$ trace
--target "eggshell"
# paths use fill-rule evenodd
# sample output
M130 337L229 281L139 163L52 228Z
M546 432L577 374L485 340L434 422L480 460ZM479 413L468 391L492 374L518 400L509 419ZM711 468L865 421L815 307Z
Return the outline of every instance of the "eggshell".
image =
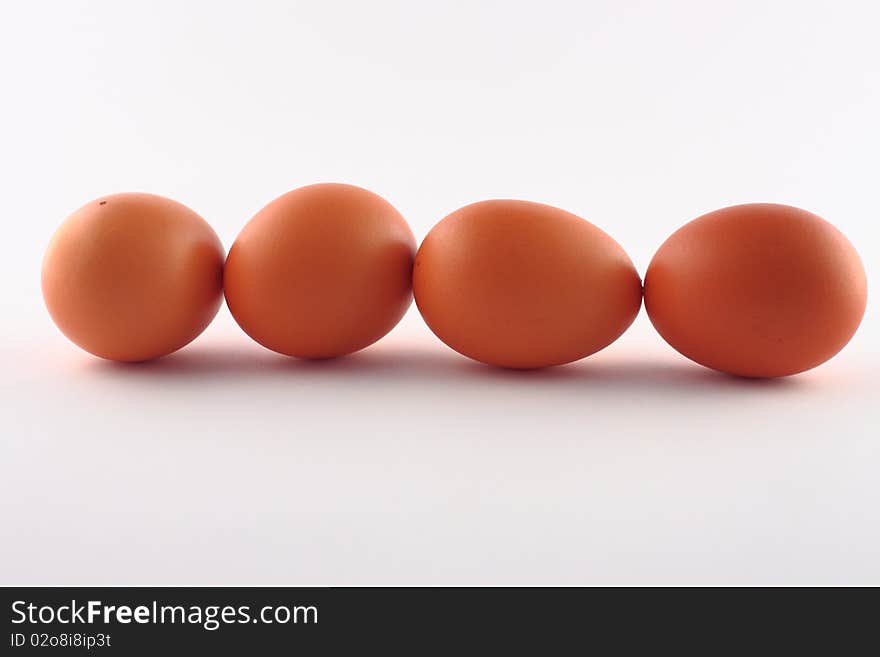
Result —
M200 334L214 317L222 300L223 247L214 231L199 215L178 202L155 195L140 193L123 193L100 198L85 205L70 216L54 235L44 257L42 272L42 287L45 303L55 323L71 341L94 355L117 361L142 361L162 356L181 348Z
M866 276L857 252L841 232L820 217L799 208L774 204L746 204L726 208L698 217L675 232L657 251L646 274L645 301L650 319L663 338L680 353L707 367L746 377L779 377L806 371L828 360L847 344L859 325L866 306Z
M430 232L418 251L414 271L414 289L417 306L432 331L451 348L480 362L511 368L539 368L579 360L603 348L620 336L636 317L641 303L641 282L634 266L622 248L602 230L571 213L544 204L515 200L489 200L462 207L439 222Z
M229 252L225 272L225 293L229 308L242 329L258 343L279 353L304 358L328 358L357 351L380 339L397 324L411 303L411 275L416 243L408 224L392 205L372 192L350 185L326 183L301 188L283 195L259 211L242 230Z

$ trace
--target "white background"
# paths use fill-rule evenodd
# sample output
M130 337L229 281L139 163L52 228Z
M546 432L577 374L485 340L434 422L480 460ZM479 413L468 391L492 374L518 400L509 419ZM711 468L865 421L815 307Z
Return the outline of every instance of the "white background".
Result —
M323 364L289 360L260 348L237 329L225 308L202 337L175 356L144 366L119 366L89 357L62 338L43 308L38 283L42 253L53 230L70 212L93 197L119 191L148 191L176 198L206 217L228 248L247 218L288 189L319 181L351 182L383 194L409 219L418 240L443 216L468 202L495 197L523 198L557 205L591 220L617 238L643 274L653 252L674 229L701 213L737 202L776 201L800 206L826 217L846 233L864 258L871 290L877 289L880 143L880 12L874 2L385 2L4 2L0 11L0 182L2 188L0 466L0 584L880 584L880 453L878 399L878 317L872 300L860 332L837 358L813 372L786 380L749 383L691 365L660 340L643 313L629 332L603 353L571 366L535 373L504 372L469 362L434 340L414 310L385 340L358 355Z

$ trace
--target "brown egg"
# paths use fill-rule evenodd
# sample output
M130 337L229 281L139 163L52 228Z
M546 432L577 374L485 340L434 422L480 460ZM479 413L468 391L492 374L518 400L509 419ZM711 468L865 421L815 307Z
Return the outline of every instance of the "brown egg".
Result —
M489 200L462 207L439 222L430 232L418 251L414 271L414 289L417 306L432 331L451 348L481 362L511 368L537 368L575 361L604 348L620 336L636 317L641 303L641 284L638 274L625 252L612 238L592 224L566 211L542 204L513 200Z
M70 340L94 355L117 361L141 361L163 356L184 346L200 334L215 316L222 299L223 247L214 231L199 215L180 203L155 195L139 193L121 193L92 201L73 213L56 232L44 257L42 273L42 288L46 305L55 323Z
M845 237L836 228L818 216L794 207L772 204L749 204L725 208L699 217L676 231L656 252L645 278L645 302L650 319L663 338L680 353L707 367L746 377L780 377L809 370L831 358L850 340L859 325L866 306L866 278L859 256Z
M278 353L304 358L328 358L357 351L377 341L396 325L411 303L411 280L415 241L409 226L395 208L376 194L355 186L329 183L307 186L282 195L258 212L242 230L228 254L225 272L225 293L229 308L242 329L257 342Z

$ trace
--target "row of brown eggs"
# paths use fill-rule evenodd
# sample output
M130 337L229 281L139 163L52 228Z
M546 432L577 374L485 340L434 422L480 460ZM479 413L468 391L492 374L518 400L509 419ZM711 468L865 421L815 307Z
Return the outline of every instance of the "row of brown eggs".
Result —
M399 322L414 296L425 322L446 345L478 361L508 368L539 368L579 360L609 345L625 331L639 312L643 296L650 319L664 339L686 357L714 369L750 377L781 377L810 369L832 357L849 341L860 323L866 305L866 278L856 250L836 228L814 214L786 205L753 204L730 207L701 216L679 229L660 247L649 266L643 287L638 272L621 246L596 226L561 209L528 201L492 200L471 204L448 215L431 230L418 250L408 223L386 200L360 187L320 183L294 190L269 203L244 227L225 259L221 240L199 215L175 201L149 194L117 194L93 201L73 213L57 231L44 258L42 290L52 318L66 336L91 354L118 361L143 361L172 353L197 337L215 317L224 291L230 311L243 330L257 342L276 352L302 358L328 358L358 351L380 339Z

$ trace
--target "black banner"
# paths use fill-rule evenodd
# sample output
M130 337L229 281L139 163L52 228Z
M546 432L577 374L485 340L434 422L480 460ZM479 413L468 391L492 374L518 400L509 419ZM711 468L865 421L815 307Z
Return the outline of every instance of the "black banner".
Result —
M533 654L606 653L609 645L617 651L691 647L710 655L723 647L790 649L797 639L808 638L813 648L821 645L822 633L832 628L832 618L848 606L832 598L850 598L849 592L833 591L830 601L816 602L807 590L763 591L736 589L720 593L712 589L676 590L653 589L269 588L171 588L2 588L5 624L2 654L190 655L207 654L263 655L376 653L417 655L440 646L455 653L470 654L478 646L493 652L503 647L532 648ZM832 637L835 651L873 625L873 615L865 608L847 612L847 633Z

